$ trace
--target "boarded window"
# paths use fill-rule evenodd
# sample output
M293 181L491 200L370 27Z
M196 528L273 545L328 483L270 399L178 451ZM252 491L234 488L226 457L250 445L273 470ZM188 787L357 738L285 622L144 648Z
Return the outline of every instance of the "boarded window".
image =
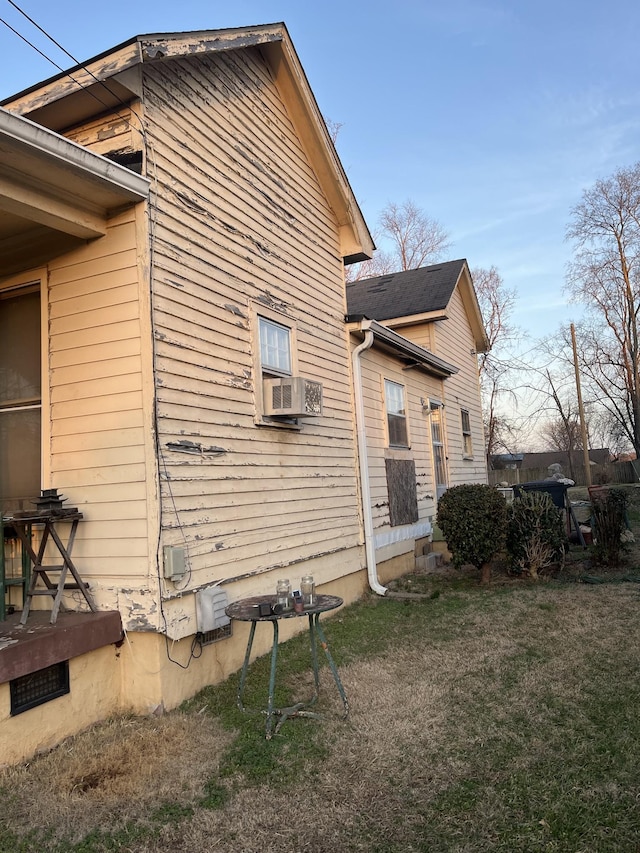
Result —
M389 380L385 380L385 401L388 426L389 446L409 447L408 438L404 386L398 383Z
M414 460L405 460L385 459L389 505L390 525L393 527L417 522L418 518L417 493L415 466Z

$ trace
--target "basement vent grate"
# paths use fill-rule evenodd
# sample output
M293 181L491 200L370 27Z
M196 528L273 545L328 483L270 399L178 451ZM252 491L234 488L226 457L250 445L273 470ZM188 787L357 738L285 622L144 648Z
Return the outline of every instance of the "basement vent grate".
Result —
M66 694L70 693L69 678L69 669L67 660L10 681L10 714L14 716Z
M232 636L232 622L222 627L200 633L199 638L202 646L208 645Z

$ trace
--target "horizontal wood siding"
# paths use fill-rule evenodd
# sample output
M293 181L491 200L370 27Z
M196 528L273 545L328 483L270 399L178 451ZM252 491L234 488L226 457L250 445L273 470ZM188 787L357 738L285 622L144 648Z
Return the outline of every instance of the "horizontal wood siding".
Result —
M372 347L361 355L363 373L362 384L365 410L372 513L375 534L390 527L389 504L385 458L412 459L415 463L419 522L431 520L435 512L435 490L429 419L423 408L423 401L442 394L441 381L416 370L403 370L400 362ZM384 395L384 379L402 384L405 389L410 447L406 449L389 448L386 424L386 413Z
M482 413L475 343L460 293L456 287L448 306L448 319L437 323L435 336L437 353L457 366L460 371L444 382L445 396L445 417L450 485L473 482L487 483ZM472 436L473 458L464 458L461 416L461 409L466 409L469 413Z
M111 219L107 235L50 263L48 289L51 483L82 511L85 520L80 524L74 554L78 568L90 583L100 607L118 606L118 587L147 586L149 573L148 547L147 460L144 437L140 316L135 216L132 209Z
M123 105L117 112L107 116L103 116L79 126L65 131L65 136L75 142L88 148L98 154L105 155L117 152L126 153L141 149L141 134L135 129L138 125L138 121L131 113L128 107Z
M336 220L325 198L278 91L258 51L246 50L152 65L144 68L144 100L149 144L148 169L155 191L152 207L154 225L153 256L159 441L162 477L162 521L165 543L187 545L191 587L351 548L360 543L348 354L344 330L345 297ZM252 340L252 318L261 306L278 311L296 327L298 373L323 383L324 416L302 421L300 431L256 425L255 366L257 340ZM202 446L201 456L190 455L172 450L181 439ZM344 574L359 567L344 562Z

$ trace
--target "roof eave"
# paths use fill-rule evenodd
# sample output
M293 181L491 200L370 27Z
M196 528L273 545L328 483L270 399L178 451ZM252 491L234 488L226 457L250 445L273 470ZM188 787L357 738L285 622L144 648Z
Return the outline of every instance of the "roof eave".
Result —
M475 348L477 353L483 353L488 351L490 347L489 341L486 332L482 315L468 265L466 261L460 272L457 285L460 290L460 294L464 304L474 338Z
M392 353L406 362L406 366L420 368L430 375L445 379L459 372L459 368L435 355L428 350L416 344L376 321L365 318L348 315L346 319L350 334L363 334L370 330L374 337L374 344Z
M137 36L65 72L55 76L2 102L6 108L21 115L32 115L63 98L84 93L85 89L112 78L141 63L164 61L183 56L256 47L260 49L273 74L275 81L291 110L294 123L338 222L341 257L348 263L372 257L375 246L303 69L284 23L239 28Z
M34 242L32 257L36 256L36 232L24 233L35 228L40 239L53 232L78 240L93 239L105 235L109 217L124 208L146 199L150 181L68 140L25 119L0 109L0 213L6 226L14 231L1 241L3 271L11 269L21 253L25 258L28 253L28 243L20 248L20 234L32 238Z

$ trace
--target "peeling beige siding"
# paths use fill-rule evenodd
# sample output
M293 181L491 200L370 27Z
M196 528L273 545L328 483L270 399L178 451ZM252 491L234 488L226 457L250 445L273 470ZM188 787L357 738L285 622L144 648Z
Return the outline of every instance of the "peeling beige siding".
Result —
M154 225L153 255L159 442L161 457L164 543L187 546L190 573L188 588L272 568L292 566L292 577L303 573L302 563L327 553L355 549L350 557L342 557L341 574L359 569L360 526L358 512L348 355L344 337L345 297L337 225L271 76L256 49L144 67L143 83L149 145L148 170L157 191L151 208ZM252 339L252 319L262 306L278 312L296 327L298 373L324 383L324 416L303 421L300 431L256 425L255 360L257 341ZM201 457L176 452L167 446L183 439L203 446ZM271 590L276 578L262 581L262 590ZM206 454L211 446L222 449L219 455Z
M445 447L449 482L450 486L471 482L487 483L482 413L475 343L460 293L456 288L447 307L447 319L428 324L407 326L397 329L401 334L416 343L429 349L459 368L459 372L445 380L439 393L434 393L434 398L444 403ZM461 409L469 411L472 436L473 458L465 458L463 448Z
M475 343L460 293L456 287L448 306L448 320L437 323L436 334L436 351L459 367L459 372L444 383L448 466L451 486L471 482L487 483L482 413ZM463 443L461 416L462 408L469 412L473 451L472 458L465 458Z
M74 561L89 584L101 609L118 606L118 588L149 585L147 480L153 469L145 440L139 290L135 214L130 210L112 219L106 236L60 258L49 265L48 280L50 432L51 485L67 496L69 505L77 506L84 514L74 550Z
M66 130L64 135L69 139L88 148L98 154L105 155L117 152L128 153L141 149L141 136L135 129L138 120L132 115L131 109L123 105L117 112L107 117L103 116L74 128Z
M435 512L435 491L429 417L423 409L423 402L432 396L442 397L442 381L417 370L403 370L401 363L374 348L366 351L361 355L363 376L363 385L374 534L380 542L392 538L389 514L389 500L385 464L386 458L411 459L415 464L419 523L430 522ZM384 384L385 378L404 386L407 411L407 424L410 447L406 449L390 448L387 435ZM412 542L415 536L408 533L406 538Z

